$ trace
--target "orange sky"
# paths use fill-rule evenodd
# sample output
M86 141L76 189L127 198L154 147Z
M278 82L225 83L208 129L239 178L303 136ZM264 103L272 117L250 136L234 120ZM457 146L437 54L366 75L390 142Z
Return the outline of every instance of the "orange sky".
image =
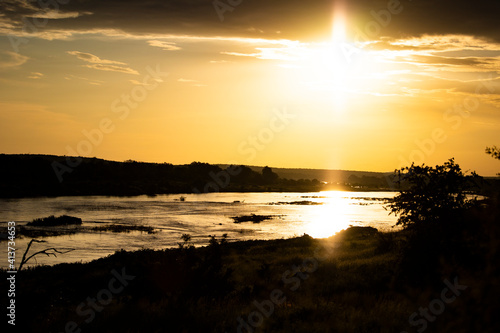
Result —
M304 7L303 2L242 3L223 13L209 1L192 1L200 6L173 8L158 2L158 8L130 2L133 9L112 0L104 4L94 1L60 3L58 8L39 8L31 2L12 0L3 3L0 21L0 152L92 156L115 160L129 159L180 164L195 161L312 168L388 171L411 163L440 164L452 157L465 169L476 170L480 175L491 176L500 171L500 164L484 153L485 146L500 145L500 44L494 19L498 8L480 1L475 6L477 14L466 7L439 21L429 11L439 10L426 0L414 7L407 2L355 1L351 7L336 5ZM463 23L466 19L476 22L476 26ZM484 18L477 24L476 16Z

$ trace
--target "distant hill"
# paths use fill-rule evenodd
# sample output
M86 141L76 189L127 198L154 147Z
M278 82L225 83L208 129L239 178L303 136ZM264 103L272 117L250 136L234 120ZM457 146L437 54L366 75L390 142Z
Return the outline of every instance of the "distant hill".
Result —
M122 162L112 161L96 158L65 156L22 154L0 154L0 198L51 196L86 195L109 195L124 196L145 194L150 195L174 193L235 192L286 191L306 192L335 189L350 190L383 190L391 188L385 173L333 170L294 169L247 166L212 165L207 163L195 162L185 165L175 165L168 163L148 163L129 160Z
M316 179L322 182L326 182L335 184L338 183L349 183L351 179L357 179L351 176L357 177L360 179L368 177L384 178L387 176L392 174L392 172L385 172L387 173L379 172L361 171L341 170L319 169L284 168L278 168L272 167L272 170L278 174L280 178L284 178L296 180L305 179ZM252 170L257 171L262 170L263 166L249 166ZM220 167L224 168L229 165L221 164Z

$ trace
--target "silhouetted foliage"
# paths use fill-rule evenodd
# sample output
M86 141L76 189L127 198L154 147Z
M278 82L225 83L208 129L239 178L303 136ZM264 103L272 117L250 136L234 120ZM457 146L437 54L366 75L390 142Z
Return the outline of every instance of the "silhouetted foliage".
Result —
M456 163L453 158L441 165L433 167L424 165L420 166L413 165L396 170L398 182L401 187L400 193L390 200L388 206L392 214L399 215L397 225L401 225L406 228L418 225L436 224L444 220L449 220L457 216L463 210L471 207L476 201L467 197L480 187L478 182L483 179L474 172L467 176Z
M500 159L500 148L499 148L495 146L491 147L487 147L485 151L486 151L486 153L490 155L494 158L496 159Z
M262 174L263 180L265 184L273 184L277 181L279 177L276 173L272 171L272 169L267 166L262 169Z
M187 234L183 234L181 237L182 243L178 243L179 248L182 249L191 249L195 247L191 241L191 235Z
M27 224L29 226L50 226L73 225L80 225L82 224L82 220L81 218L65 215L61 215L63 216L56 217L53 215L43 218L39 218L35 219Z
M487 154L496 159L500 160L500 148L494 146L492 147L487 147L485 150ZM500 175L500 173L497 173L497 175Z

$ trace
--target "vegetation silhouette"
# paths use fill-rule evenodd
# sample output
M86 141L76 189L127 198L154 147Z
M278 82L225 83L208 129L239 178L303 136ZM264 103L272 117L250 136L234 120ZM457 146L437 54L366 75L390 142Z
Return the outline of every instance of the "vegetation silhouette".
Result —
M61 215L63 216L56 217L53 215L43 218L39 218L35 219L31 222L27 223L27 226L53 226L76 225L81 225L82 223L82 219L80 218L75 217L66 215Z
M400 193L389 201L390 214L399 215L397 224L406 228L427 226L431 224L444 223L461 215L464 211L478 204L476 198L471 198L467 195L476 194L480 190L482 178L474 172L467 176L452 157L442 165L432 167L424 165L418 166L413 164L396 171L397 177L397 183L400 187Z
M169 163L147 163L130 160L123 162L110 161L94 158L81 158L81 163L69 172L65 173L61 183L52 167L52 163L65 163L65 156L38 155L12 155L0 154L0 197L5 198L48 196L101 195L125 196L167 194L174 193L196 193L214 191L226 192L299 191L316 191L322 188L321 183L315 179L307 179L297 180L281 178L269 167L265 167L260 171L255 171L246 166L228 166L224 168L206 163L196 162L186 165L173 165ZM179 200L184 201L182 196Z
M494 158L496 159L500 159L500 148L496 147L497 146L494 146L490 147L486 147L486 153L490 155Z

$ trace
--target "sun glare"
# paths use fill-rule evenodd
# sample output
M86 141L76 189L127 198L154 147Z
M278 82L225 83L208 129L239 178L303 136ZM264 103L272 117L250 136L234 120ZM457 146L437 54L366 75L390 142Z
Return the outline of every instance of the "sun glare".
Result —
M342 199L343 192L333 191L331 192L321 192L328 197L323 205L315 207L318 209L312 221L306 225L306 233L312 237L317 238L326 238L331 236L344 229L348 228L351 223L352 223L349 217L350 208L349 203L347 200Z
M348 67L345 65L346 63L345 55L341 52L346 42L346 30L345 13L342 7L337 6L334 13L332 29L332 38L331 42L334 52L331 60L332 64L334 92L333 93L333 100L336 112L344 111L345 107L345 98L346 92L341 89L342 85L348 79Z
M334 10L332 29L332 42L335 43L345 42L346 40L346 21L345 12L342 7L336 7L335 12Z
M331 96L334 113L341 113L345 110L347 97L351 91L356 89L352 84L353 78L353 66L350 65L350 59L347 57L349 49L345 49L349 46L346 29L346 15L343 6L335 6L332 18L332 26L330 39L322 43L312 45L304 60L307 61L307 66L310 70L309 77L313 78L308 83L311 89L327 91Z

